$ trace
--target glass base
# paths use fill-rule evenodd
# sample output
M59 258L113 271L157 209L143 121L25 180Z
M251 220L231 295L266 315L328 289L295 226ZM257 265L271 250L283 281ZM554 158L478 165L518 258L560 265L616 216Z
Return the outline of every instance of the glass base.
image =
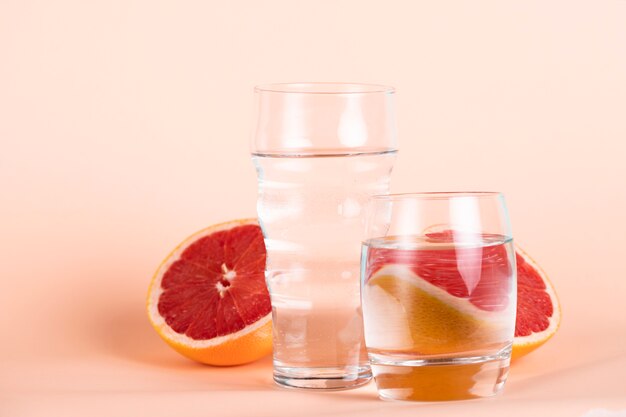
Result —
M372 367L380 398L386 400L431 401L440 401L463 400L493 396L501 391L508 375L510 360L510 348L494 356L422 360L391 364L387 361L381 363L371 356Z
M353 367L348 368L338 367L325 367L303 368L287 367L274 365L274 380L280 387L320 390L342 390L356 388L366 384L371 380L372 374L369 366Z

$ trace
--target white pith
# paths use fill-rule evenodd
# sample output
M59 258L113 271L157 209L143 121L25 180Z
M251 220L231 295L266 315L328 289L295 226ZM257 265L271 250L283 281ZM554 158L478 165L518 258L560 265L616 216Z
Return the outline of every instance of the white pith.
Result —
M222 279L228 283L228 284L236 278L236 271L228 269L225 263L222 263L221 267L222 273ZM217 282L215 287L219 294L220 298L224 297L226 292L227 292L230 285L224 285L221 281Z
M161 335L167 339L175 343L198 349L220 345L227 341L236 339L254 331L268 323L271 319L271 312L252 324L234 333L206 340L199 340L193 339L184 334L177 333L168 325L158 311L158 301L163 291L161 283L164 274L170 267L175 262L179 259L181 254L186 250L189 245L201 238L223 230L227 230L239 226L251 224L258 224L255 219L249 219L245 220L238 220L221 224L210 228L205 229L191 236L179 245L161 265L157 271L151 286L148 301L148 309L149 317L155 327L159 328ZM225 269L223 276L225 280L230 281L236 277L235 271ZM223 291L227 291L228 287L222 285Z

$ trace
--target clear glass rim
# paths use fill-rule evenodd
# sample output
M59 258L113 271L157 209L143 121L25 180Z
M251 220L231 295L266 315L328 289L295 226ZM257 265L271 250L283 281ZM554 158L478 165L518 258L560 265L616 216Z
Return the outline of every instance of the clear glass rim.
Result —
M395 87L379 84L353 83L333 82L297 82L295 83L277 83L258 85L253 89L257 93L274 93L297 94L319 94L342 95L365 94L395 94Z
M469 197L474 198L501 198L504 196L502 192L492 191L447 191L445 192L423 192L405 193L387 194L375 195L370 198L373 200L401 200L405 199L428 200L453 199L456 198L465 198Z

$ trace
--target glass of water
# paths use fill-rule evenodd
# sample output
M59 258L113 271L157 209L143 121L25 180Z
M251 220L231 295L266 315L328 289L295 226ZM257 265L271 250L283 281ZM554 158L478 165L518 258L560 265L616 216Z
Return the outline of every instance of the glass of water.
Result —
M366 346L380 397L384 399L428 401L456 400L495 395L503 388L508 372L516 317L516 269L513 243L504 195L492 192L460 192L456 193L422 193L374 196L368 206L367 237L362 246L361 281Z
M267 249L266 279L272 302L274 380L281 386L320 389L342 389L360 386L372 379L363 340L362 314L359 291L359 256L364 227L364 206L371 195L389 193L390 175L397 151L393 88L377 85L318 83L265 85L256 88L257 118L252 147L252 158L258 173L257 211Z

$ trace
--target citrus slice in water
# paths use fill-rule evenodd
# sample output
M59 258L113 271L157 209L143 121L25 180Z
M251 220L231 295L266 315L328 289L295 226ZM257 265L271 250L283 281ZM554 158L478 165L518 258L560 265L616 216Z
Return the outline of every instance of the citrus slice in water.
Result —
M381 349L396 348L424 355L444 354L489 348L487 340L505 340L512 307L509 299L510 289L510 265L504 244L483 247L434 250L407 250L376 248L370 249L367 262L370 275L365 282L363 297L368 306L365 310L366 321L378 328L381 319L387 321L386 336L377 335L376 331L368 332L368 343ZM546 275L524 251L516 247L517 287L516 323L512 358L519 358L545 343L557 331L560 321L560 308L556 293ZM450 231L426 234L432 243L449 242L452 235Z
M474 305L468 298L457 297L417 276L411 268L403 265L388 265L377 271L370 279L364 288L363 298L366 305L364 311L367 328L368 345L376 349L389 349L418 355L460 354L492 348L489 341L506 339L506 317L499 312L493 312L482 310Z
M235 365L250 362L269 354L272 348L271 319L271 304L264 276L266 253L261 230L255 219L233 221L209 227L193 235L180 244L162 263L154 275L148 291L147 310L151 323L163 340L180 353L189 358L206 364L217 365Z

